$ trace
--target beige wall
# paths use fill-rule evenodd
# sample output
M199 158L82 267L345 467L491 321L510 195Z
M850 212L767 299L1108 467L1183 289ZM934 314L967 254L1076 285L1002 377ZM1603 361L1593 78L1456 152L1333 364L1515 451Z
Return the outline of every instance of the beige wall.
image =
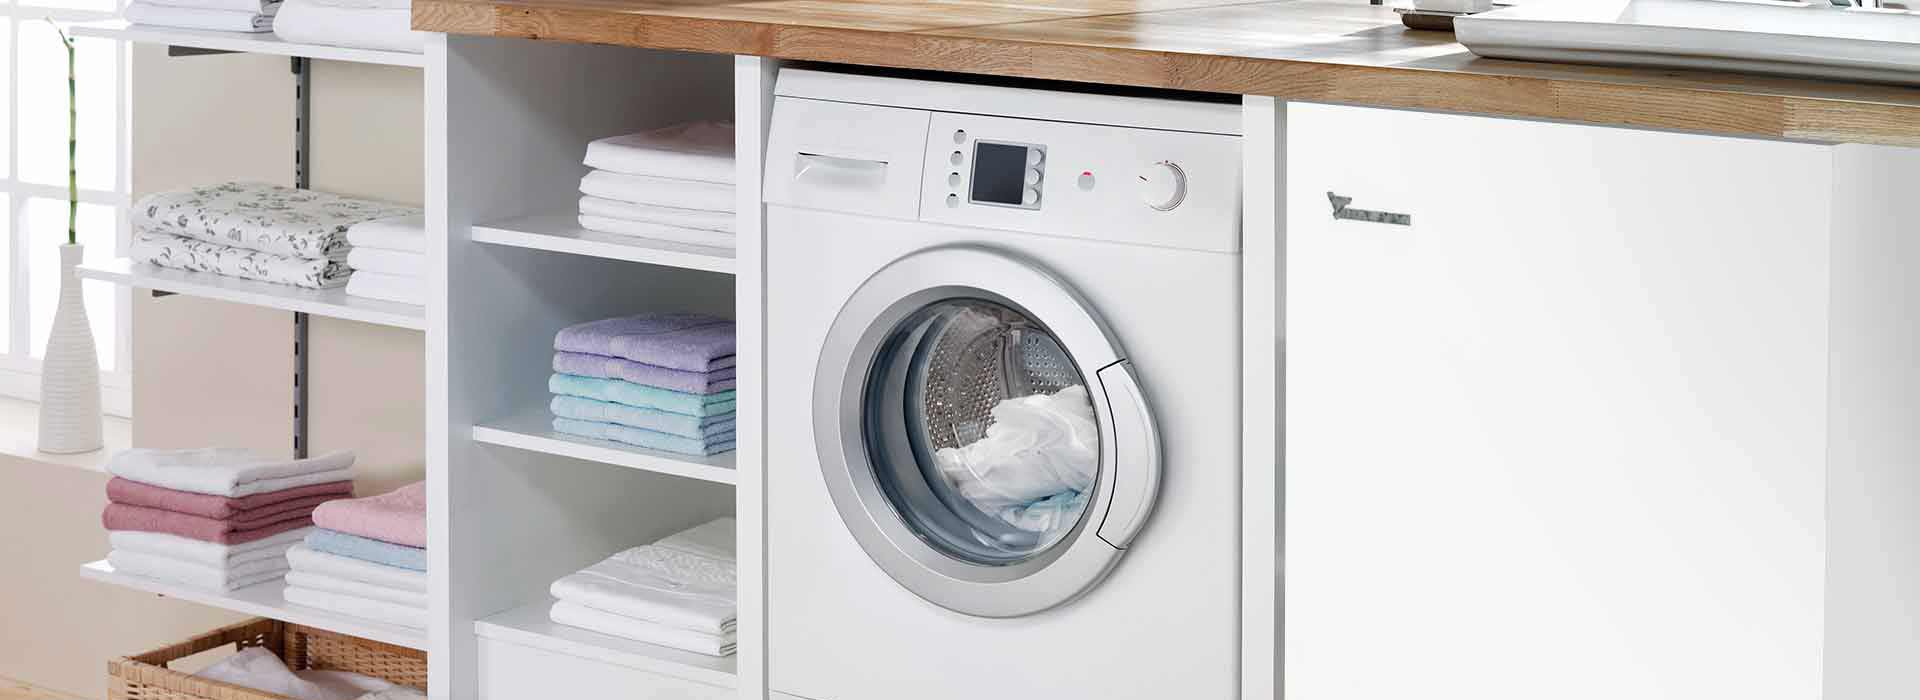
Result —
M107 546L98 522L106 476L97 472L0 457L0 566L0 675L91 697L104 697L104 661L208 630L236 617L221 612L80 580L77 565L103 556ZM290 449L292 314L179 296L156 299L136 292L133 311L134 443L139 446L243 445L284 454ZM232 178L291 184L294 81L286 58L246 55L166 57L162 47L141 46L132 51L132 186L135 194ZM314 452L346 448L358 453L361 493L380 492L423 476L423 336L419 332L315 318L311 328L310 438ZM317 62L313 77L313 186L320 189L415 204L423 201L421 71L412 69Z

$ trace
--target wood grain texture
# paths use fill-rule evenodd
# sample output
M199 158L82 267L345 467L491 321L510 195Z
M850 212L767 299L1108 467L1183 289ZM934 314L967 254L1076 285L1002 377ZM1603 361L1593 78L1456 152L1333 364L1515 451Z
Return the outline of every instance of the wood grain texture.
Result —
M1477 58L1446 34L1404 29L1390 10L1349 0L1051 0L1017 3L977 0L415 0L414 27L426 31L569 41L810 61L1275 97L1279 98L1780 138L1920 146L1920 89L1700 71L1674 71L1535 63Z

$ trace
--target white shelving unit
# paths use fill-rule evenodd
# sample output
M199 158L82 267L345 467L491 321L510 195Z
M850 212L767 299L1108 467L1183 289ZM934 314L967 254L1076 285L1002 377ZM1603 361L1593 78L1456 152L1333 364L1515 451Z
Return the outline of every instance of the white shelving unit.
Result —
M531 452L547 454L731 485L736 483L735 454L731 452L702 457L654 450L608 441L571 436L550 430L552 418L544 407L539 410L526 412L501 420L473 426L472 437L476 442L511 447Z
M730 274L735 270L734 250L597 232L581 228L577 222L577 212L564 211L541 214L472 227L473 240L498 245L537 249L570 254Z
M284 581L278 579L224 593L211 592L144 577L117 572L105 559L81 566L80 574L83 578L251 615L255 615L333 631L424 651L429 647L426 632L351 617L291 604L283 600Z
M482 637L691 681L730 688L737 686L738 660L736 656L714 657L626 639L557 624L550 621L548 611L554 601L551 597L543 599L476 621L473 626L475 634Z
M392 327L426 331L429 319L425 307L349 296L342 289L316 290L212 274L165 268L123 258L79 266L80 277L164 293L185 295L294 312L294 447L297 455L306 448L306 316L321 316ZM270 33L219 32L133 25L118 20L76 24L70 28L73 35L166 45L174 56L222 53L251 53L292 57L295 77L295 154L291 154L296 186L305 187L309 176L308 129L311 88L310 59L420 68L428 64L421 54L290 43ZM428 632L356 618L285 602L283 594L287 584L278 579L228 592L212 592L116 571L107 560L84 564L79 571L82 578L241 613L285 621L420 650L431 650Z
M76 273L81 277L141 288L388 326L425 330L425 307L346 295L343 288L320 290L263 282L207 273L165 268L120 257L105 263L80 265Z
M130 42L160 44L212 51L242 52L372 64L417 67L425 66L425 58L422 54L294 43L281 40L271 32L251 33L184 29L130 24L122 19L72 25L71 34L78 36L125 40Z

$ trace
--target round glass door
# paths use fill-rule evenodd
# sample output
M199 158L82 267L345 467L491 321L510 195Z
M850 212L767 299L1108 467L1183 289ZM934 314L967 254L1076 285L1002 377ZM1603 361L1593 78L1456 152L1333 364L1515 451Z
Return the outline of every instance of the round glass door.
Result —
M958 245L917 251L879 270L850 295L824 338L815 377L814 436L828 493L848 531L873 562L905 588L935 604L967 614L1001 618L1033 614L1074 599L1102 581L1151 512L1161 467L1157 431L1131 368L1104 324L1080 296L1046 271L1000 250Z
M1007 305L983 299L951 299L932 304L899 321L874 358L865 393L863 433L876 482L901 520L922 540L948 556L974 564L1000 566L1028 560L1060 542L1082 518L1099 473L1100 431L1084 377L1046 326Z

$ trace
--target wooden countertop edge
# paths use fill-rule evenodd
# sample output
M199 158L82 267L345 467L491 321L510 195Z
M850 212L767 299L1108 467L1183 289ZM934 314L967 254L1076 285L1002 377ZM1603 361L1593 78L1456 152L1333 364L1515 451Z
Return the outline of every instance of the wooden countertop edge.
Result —
M551 40L875 66L1275 97L1284 99L1554 120L1605 125L1816 141L1920 146L1920 105L1565 78L1498 75L1440 69L1352 65L1326 62L959 37L930 32L895 32L683 17L611 10L539 8L458 0L415 0L415 29L459 34Z

